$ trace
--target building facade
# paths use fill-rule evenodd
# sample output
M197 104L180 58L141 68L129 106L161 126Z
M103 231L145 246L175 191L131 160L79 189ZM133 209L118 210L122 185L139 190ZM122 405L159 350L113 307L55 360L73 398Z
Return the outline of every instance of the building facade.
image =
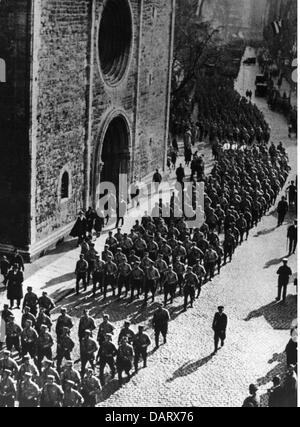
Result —
M99 183L106 180L117 184L119 172L127 173L129 182L136 176L141 179L158 167L163 168L165 164L168 133L170 90L175 7L174 0L1 0L0 5L0 58L5 62L6 78L0 86L0 251L5 252L17 247L30 258L34 258L68 234L80 209L97 204Z

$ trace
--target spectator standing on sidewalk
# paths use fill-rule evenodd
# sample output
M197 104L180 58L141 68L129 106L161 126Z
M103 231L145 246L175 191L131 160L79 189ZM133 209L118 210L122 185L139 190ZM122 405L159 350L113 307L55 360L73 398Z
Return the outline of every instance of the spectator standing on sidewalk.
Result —
M288 259L284 258L286 259L283 259L283 265L279 268L277 272L278 278L278 295L276 299L276 301L280 301L282 296L283 303L286 299L287 291L287 287L289 283L289 279L292 274L292 270L291 269L288 265Z

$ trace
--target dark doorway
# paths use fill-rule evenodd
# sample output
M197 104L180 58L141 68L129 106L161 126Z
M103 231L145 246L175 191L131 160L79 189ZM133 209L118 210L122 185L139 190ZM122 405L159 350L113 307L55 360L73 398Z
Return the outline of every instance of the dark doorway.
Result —
M115 186L118 193L119 190L119 178L120 174L129 174L130 151L129 150L129 130L126 121L122 116L118 116L111 121L105 135L102 151L101 158L103 165L100 178L100 182L112 182Z

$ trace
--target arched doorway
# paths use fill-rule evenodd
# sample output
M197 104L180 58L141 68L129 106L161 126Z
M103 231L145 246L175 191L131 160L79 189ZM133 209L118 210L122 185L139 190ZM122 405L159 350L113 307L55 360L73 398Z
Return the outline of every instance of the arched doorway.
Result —
M98 165L96 177L96 200L101 196L101 191L99 191L99 184L105 182L114 183L118 195L119 190L120 174L127 174L127 179L130 179L129 173L130 171L130 132L127 120L123 115L119 114L111 119L108 125L103 129L102 140L100 143L97 159Z

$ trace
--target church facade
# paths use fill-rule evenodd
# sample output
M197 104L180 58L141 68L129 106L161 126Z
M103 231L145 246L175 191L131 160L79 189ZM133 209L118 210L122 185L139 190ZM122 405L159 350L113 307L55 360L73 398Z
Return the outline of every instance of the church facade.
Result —
M6 69L0 85L0 252L8 252L17 246L29 260L37 257L68 234L80 209L96 205L99 198L98 190L100 181L117 182L119 173L126 173L130 183L135 177L141 179L158 167L165 168L167 148L175 8L175 0L17 0L1 0L0 5L0 56Z

